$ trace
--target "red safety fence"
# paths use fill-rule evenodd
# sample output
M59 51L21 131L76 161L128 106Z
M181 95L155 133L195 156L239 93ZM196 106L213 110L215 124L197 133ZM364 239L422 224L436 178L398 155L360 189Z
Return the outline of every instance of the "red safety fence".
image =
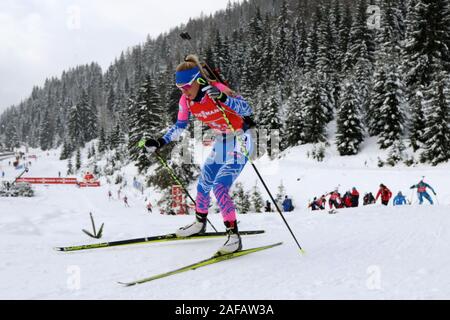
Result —
M78 182L76 178L33 178L28 177L24 178L20 178L15 181L18 182L25 182L33 184L78 184Z

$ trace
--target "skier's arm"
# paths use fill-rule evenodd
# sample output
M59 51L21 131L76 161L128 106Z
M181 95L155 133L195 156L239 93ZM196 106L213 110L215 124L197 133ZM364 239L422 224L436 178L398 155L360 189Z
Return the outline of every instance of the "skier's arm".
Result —
M434 195L435 194L436 196L436 193L432 187L428 184L424 184L427 185L425 186L431 189Z
M183 95L180 99L179 106L179 110L178 114L177 121L167 132L162 138L166 143L176 140L180 137L183 132L187 127L189 122L189 110L187 105L187 101Z
M233 110L241 116L251 116L253 112L248 102L243 99L242 96L233 96L233 92L226 86L220 83L215 83L214 86L221 91L223 95L226 95L226 101L223 97L222 102Z
M375 203L376 202L381 194L381 189L380 189L377 194L375 199Z

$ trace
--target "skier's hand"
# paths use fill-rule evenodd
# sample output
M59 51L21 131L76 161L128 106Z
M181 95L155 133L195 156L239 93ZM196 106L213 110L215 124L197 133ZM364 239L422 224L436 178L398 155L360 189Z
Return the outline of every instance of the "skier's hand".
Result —
M141 148L145 148L145 149L148 153L152 153L166 144L166 142L163 138L155 139L151 138L149 139L141 139L138 143L138 147Z
M206 94L213 100L220 101L224 103L227 100L228 96L224 93L220 91L220 90L213 86L209 86L205 88Z

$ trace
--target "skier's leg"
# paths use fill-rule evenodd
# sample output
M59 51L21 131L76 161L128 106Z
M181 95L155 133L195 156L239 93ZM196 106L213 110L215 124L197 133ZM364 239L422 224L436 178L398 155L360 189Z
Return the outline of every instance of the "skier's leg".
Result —
M179 237L186 237L205 232L207 223L207 218L210 201L210 192L213 186L214 181L218 170L221 166L213 162L209 156L206 162L202 169L197 188L196 205L196 219L193 223L181 228L176 231L176 235Z
M423 202L423 195L420 191L418 194L419 201L419 205L421 205Z
M433 205L433 201L430 195L426 192L424 192L423 196L429 201L431 205Z
M219 207L228 233L228 238L224 245L218 250L218 253L225 254L235 252L242 249L242 242L238 231L238 227L236 221L236 211L234 203L229 194L229 191L232 185L244 168L247 161L247 159L236 147L233 142L227 141L224 151L225 164L222 165L217 174L213 189Z
M245 165L241 164L227 164L222 166L217 174L213 189L214 194L217 200L218 205L222 214L224 222L236 221L236 215L234 203L229 194L229 191L233 183L239 175L243 169Z

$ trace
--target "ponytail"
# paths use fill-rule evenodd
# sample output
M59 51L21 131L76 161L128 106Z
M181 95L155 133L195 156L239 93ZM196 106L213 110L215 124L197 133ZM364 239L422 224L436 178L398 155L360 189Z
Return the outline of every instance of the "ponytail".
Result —
M203 78L209 82L214 82L215 80L209 78L198 58L196 55L192 54L185 56L184 62L181 63L177 66L176 71L181 71L188 70L193 68L198 67Z

